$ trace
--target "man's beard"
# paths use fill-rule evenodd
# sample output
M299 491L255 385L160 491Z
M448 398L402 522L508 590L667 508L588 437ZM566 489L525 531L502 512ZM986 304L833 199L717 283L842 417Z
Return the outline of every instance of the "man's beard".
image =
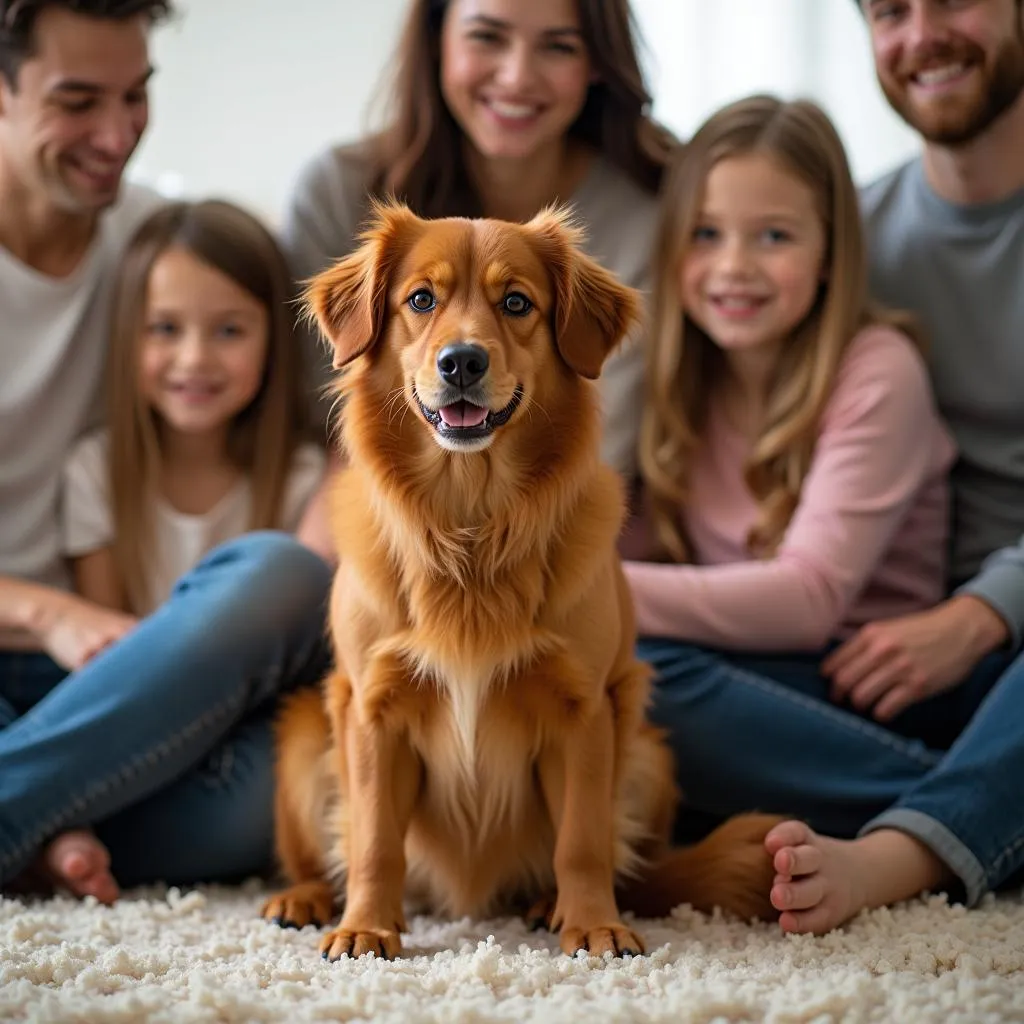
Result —
M948 109L922 111L921 106L907 95L913 85L894 85L891 81L880 78L880 83L890 105L902 119L928 142L953 147L962 146L972 141L987 130L999 117L1012 107L1024 91L1024 33L1019 32L1016 38L1004 44L976 95L970 101L950 103ZM976 68L985 68L981 61L983 52L973 46L969 53L958 52L952 48L946 48L940 56L948 56L951 62L959 60L969 61Z

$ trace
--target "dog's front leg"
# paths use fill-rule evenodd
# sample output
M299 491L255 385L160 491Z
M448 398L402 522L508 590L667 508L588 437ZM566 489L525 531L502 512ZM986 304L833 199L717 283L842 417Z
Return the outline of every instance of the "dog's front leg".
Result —
M395 693L391 686L402 667L393 662L376 665L375 677L385 677L382 690L369 681L364 693L335 717L336 755L344 761L338 767L344 778L348 821L342 853L347 873L345 910L339 926L327 934L319 945L324 958L334 961L346 955L357 957L366 952L390 958L401 952L400 934L405 928L403 902L405 879L405 838L419 788L421 767L395 709L372 699L373 692Z
M616 955L640 954L645 950L641 939L621 922L614 894L614 867L613 788L615 749L613 715L610 703L605 697L595 711L567 728L564 743L541 759L540 770L542 784L556 830L554 861L557 895L551 926L560 930L560 947L569 955L583 948L598 956L609 951Z

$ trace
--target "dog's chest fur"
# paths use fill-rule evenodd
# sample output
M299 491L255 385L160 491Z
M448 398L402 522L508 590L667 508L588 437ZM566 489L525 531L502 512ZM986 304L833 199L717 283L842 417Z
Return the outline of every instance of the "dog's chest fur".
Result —
M548 518L543 531L535 518L517 528L495 516L481 517L474 528L427 528L428 516L393 515L394 506L383 502L373 509L348 506L349 537L361 538L342 559L353 573L341 592L358 602L379 643L363 635L349 637L369 652L382 646L409 672L391 676L407 695L394 694L395 707L425 773L406 841L410 884L428 896L432 905L455 914L483 912L495 894L526 888L536 892L551 884L554 833L550 810L538 781L538 758L561 746L568 723L562 689L575 687L583 672L574 670L558 627L552 625L552 579L563 532ZM360 699L360 680L353 678L355 699ZM588 690L601 689L597 680L589 679Z
M496 892L525 887L536 889L550 883L554 836L549 810L538 780L536 765L545 737L534 709L533 678L528 670L484 686L477 680L452 680L436 689L436 698L410 730L410 739L424 766L423 785L406 842L411 883L428 893L431 903L457 914L482 912ZM464 905L455 906L456 893Z

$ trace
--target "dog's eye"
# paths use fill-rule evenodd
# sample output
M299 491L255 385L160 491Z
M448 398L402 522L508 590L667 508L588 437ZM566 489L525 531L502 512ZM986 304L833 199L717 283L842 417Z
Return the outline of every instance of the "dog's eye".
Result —
M408 300L409 305L415 312L428 312L435 308L436 302L434 294L427 289L417 289Z
M512 292L505 296L502 304L504 312L512 316L523 316L530 312L533 306L530 300L523 294L516 292Z

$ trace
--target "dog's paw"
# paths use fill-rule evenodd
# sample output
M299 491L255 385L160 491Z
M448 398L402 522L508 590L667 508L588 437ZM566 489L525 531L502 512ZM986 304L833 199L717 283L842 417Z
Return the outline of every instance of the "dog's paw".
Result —
M293 886L288 889L276 894L266 901L261 911L263 918L282 927L300 929L310 924L318 928L330 921L334 911L334 892L326 882L306 882Z
M334 962L346 956L356 958L367 953L386 959L393 959L401 953L401 942L400 935L397 931L385 929L372 929L356 930L339 927L329 932L320 942L320 951L323 959Z
M533 931L545 930L552 931L552 922L556 901L554 894L549 894L537 900L525 914L523 919L528 928Z
M582 949L592 955L600 956L609 951L616 957L642 955L645 951L644 943L637 934L620 922L607 925L587 928L563 925L559 935L561 948L566 954L573 955Z

